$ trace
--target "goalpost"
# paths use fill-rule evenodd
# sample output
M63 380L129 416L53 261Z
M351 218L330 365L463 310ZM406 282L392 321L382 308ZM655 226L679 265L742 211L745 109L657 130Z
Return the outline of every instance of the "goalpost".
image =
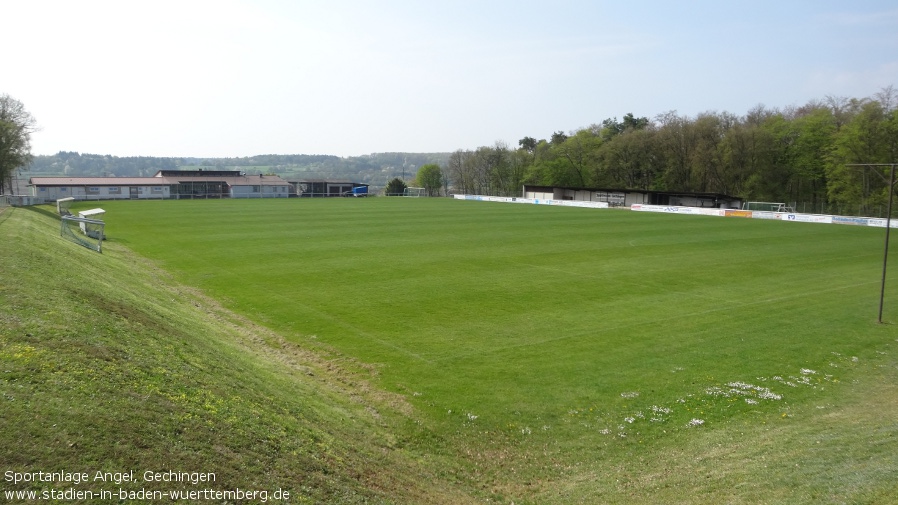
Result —
M60 236L79 245L96 251L102 253L102 242L105 237L104 231L105 225L104 221L95 219L85 218L68 215L61 218L61 223Z
M69 197L56 200L57 211L60 216L66 216L71 215L70 208L71 204L75 201L75 197Z
M421 197L426 195L425 188L417 187L406 187L403 192L403 196L408 197Z
M744 202L741 210L752 210L773 212L786 213L794 213L794 208L781 202Z

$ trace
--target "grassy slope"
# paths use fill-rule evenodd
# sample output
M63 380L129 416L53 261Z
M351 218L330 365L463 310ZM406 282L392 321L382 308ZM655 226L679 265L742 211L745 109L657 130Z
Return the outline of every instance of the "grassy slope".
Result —
M327 362L228 312L121 247L109 243L101 255L58 238L58 219L33 209L5 209L0 216L0 376L0 469L18 471L80 471L163 470L215 472L217 489L287 489L293 493L291 503L466 502L465 495L448 487L402 448L390 425L406 422L404 402L366 387L369 377L342 371L339 360ZM141 482L131 488L153 487ZM0 491L13 487L4 481Z
M147 270L141 261L112 241L102 257L55 238L54 221L17 209L13 227L9 213L0 216L2 258L13 258L0 279L0 302L16 309L3 314L1 385L13 409L0 411L0 419L23 427L5 435L3 461L7 466L85 464L140 466L171 463L227 475L231 484L249 482L311 490L330 501L392 496L399 502L460 502L465 495L537 503L661 503L887 503L898 491L898 423L897 377L894 340L868 336L883 329L860 326L862 344L852 349L863 359L833 358L842 382L825 384L779 410L776 406L741 416L721 414L713 425L651 437L633 429L627 438L586 436L573 446L559 431L521 439L515 430L484 430L475 423L442 425L422 419L437 429L438 437L395 412L409 410L402 399L369 387L348 403L344 396L368 382L383 383L377 376L326 372L327 363L220 309L190 289L173 283L163 272ZM59 251L67 251L89 266L82 272L66 270ZM23 257L22 249L8 244L7 237L35 244ZM365 370L360 364L334 354L346 369ZM584 425L577 413L565 421L573 427ZM74 446L65 433L85 433ZM36 441L57 440L41 453ZM145 422L126 422L136 414L152 417ZM84 404L75 420L65 412ZM726 408L725 401L694 406ZM407 398L420 408L426 410L426 401ZM314 370L315 380L309 381L304 370ZM57 279L64 275L72 280L64 285ZM284 360L301 364L285 369ZM811 326L825 324L800 318Z

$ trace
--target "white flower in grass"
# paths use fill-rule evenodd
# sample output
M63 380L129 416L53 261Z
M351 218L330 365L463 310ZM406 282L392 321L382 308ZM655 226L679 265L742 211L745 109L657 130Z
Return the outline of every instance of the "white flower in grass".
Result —
M806 385L810 385L811 381L809 377L805 375L797 378L791 377L789 377L795 379L797 383Z
M687 426L692 427L702 426L705 422L705 421L701 419L693 418L687 424Z
M639 392L624 392L619 395L623 398L635 398L639 396Z
M762 399L775 400L781 400L782 396L773 392L769 390L759 392L758 397Z
M467 418L471 421L477 420L478 416L471 413L467 413Z
M635 418L633 417L626 417L624 420L628 423L632 424L635 420Z
M802 375L812 375L818 373L814 370L802 368L800 371Z
M750 398L746 398L745 401L745 402L749 404L754 405L758 404L758 401Z
M725 392L720 388L716 386L714 386L706 389L706 394L714 396L718 396L721 395L726 396L726 392Z

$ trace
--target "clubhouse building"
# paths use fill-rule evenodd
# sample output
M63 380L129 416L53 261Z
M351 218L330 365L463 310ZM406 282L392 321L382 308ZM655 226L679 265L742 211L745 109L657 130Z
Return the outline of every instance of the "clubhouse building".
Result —
M295 192L294 186L277 175L251 175L238 171L197 170L193 171L161 170L151 177L31 177L28 182L33 197L41 198L45 201L72 197L77 200L144 199L242 198L286 198Z

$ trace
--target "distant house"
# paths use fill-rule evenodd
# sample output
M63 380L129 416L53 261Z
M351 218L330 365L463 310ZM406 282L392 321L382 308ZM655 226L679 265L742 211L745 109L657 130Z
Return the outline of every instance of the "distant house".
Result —
M608 202L610 207L623 206L629 207L635 204L734 209L740 209L743 203L741 198L715 193L662 191L629 189L583 188L558 187L546 186L524 185L522 197L549 200L574 200Z
M29 185L33 196L51 200L71 197L77 200L139 199L242 198L285 198L290 196L292 186L288 182L275 175L248 175L239 171L187 171L161 170L152 177L33 177L29 179Z

